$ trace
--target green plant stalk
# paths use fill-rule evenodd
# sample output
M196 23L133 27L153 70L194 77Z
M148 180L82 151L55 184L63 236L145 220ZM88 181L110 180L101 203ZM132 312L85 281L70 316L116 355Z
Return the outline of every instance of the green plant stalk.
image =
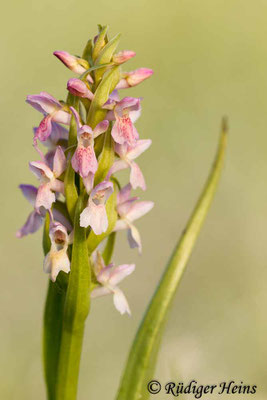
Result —
M87 247L85 229L80 227L79 222L79 217L85 200L80 196L77 202L74 221L74 239L72 252L71 269L66 296L63 319L61 343L57 377L56 400L76 400L79 371L80 360L84 333L85 321L89 312L90 304L91 271L89 263L89 257Z
M117 400L143 400L149 398L149 394L147 390L147 383L152 377L155 366L160 340L168 312L188 261L197 238L213 199L222 170L227 137L226 132L226 125L224 121L218 150L213 167L201 195L185 229L174 251L158 286L153 296L133 343L124 372L117 397Z

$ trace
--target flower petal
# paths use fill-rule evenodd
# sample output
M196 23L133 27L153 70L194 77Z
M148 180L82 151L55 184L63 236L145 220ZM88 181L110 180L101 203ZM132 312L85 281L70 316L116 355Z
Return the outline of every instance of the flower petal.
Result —
M98 167L98 163L95 154L93 146L89 146L86 148L83 146L79 146L79 144L73 156L71 161L73 169L77 172L79 172L79 173L82 178L86 178L87 177L89 173L95 174L96 171Z
M125 169L129 167L129 165L126 161L122 160L118 160L114 162L114 163L110 169L107 175L106 179L109 179L110 177L110 176L119 171Z
M94 139L95 138L107 130L109 125L109 121L108 120L104 120L97 124L97 125L93 131L94 135Z
M131 163L130 182L134 190L135 189L139 186L142 190L146 190L146 185L144 177L141 170L138 165L134 162L131 162Z
M141 254L142 250L141 238L139 232L135 226L133 225L131 225L127 232L127 236L129 244L131 248L138 248L139 254Z
M123 315L125 313L129 313L127 314L131 315L131 312L126 298L124 294L119 288L115 288L114 290L113 301L116 309Z
M123 264L113 269L109 281L110 285L115 286L124 279L131 274L132 274L135 269L135 264Z
M87 177L83 178L83 182L86 189L87 193L90 193L91 189L92 190L94 182L94 175L93 173L89 173Z
M126 221L122 219L118 219L116 222L115 226L113 230L115 232L121 230L128 229L129 227L129 226Z
M131 194L131 190L132 188L130 183L129 183L122 188L117 195L117 205L118 205L127 201L128 200L129 200Z
M112 128L111 134L115 142L119 144L128 144L129 146L133 146L138 138L138 134L129 116L125 115L121 117L116 117L116 120Z
M53 172L55 177L58 177L64 172L66 168L66 163L67 165L65 154L61 147L62 146L58 146L56 150L53 162Z
M43 142L47 140L51 134L52 130L52 120L50 115L48 115L43 118L38 127L35 131L34 141L36 142L37 138L38 139Z
M59 251L50 251L46 256L44 260L44 272L46 273L50 273L50 277L53 282L55 282L58 275L60 271L64 271L65 273L69 273L70 271L70 262L67 254L65 249L63 249Z
M102 192L104 195L104 201L105 203L114 190L112 182L106 180L104 181L99 183L92 191L90 197L91 198L93 199L99 192Z
M51 170L44 162L40 161L34 161L29 163L29 167L30 169L35 175L38 179L42 179L44 176L48 179L50 180L53 179L54 176L52 171Z
M138 140L134 146L135 147L130 148L127 153L127 158L129 158L129 160L134 160L150 147L152 143L152 140L150 139L144 139L142 140Z
M34 206L37 194L38 189L34 186L32 185L23 184L19 185L19 187L21 190L24 196L30 203L30 204Z
M25 223L22 227L21 229L16 232L16 236L17 238L21 238L29 234L35 233L41 226L43 222L44 219L42 215L41 215L36 211L32 211L29 215Z
M92 229L96 235L99 235L107 230L108 226L108 221L105 206L104 204L97 205L97 206L90 202L89 206L84 209L80 216L80 226L82 227L86 227L91 226Z
M132 205L131 209L130 210L127 214L127 219L132 222L140 218L149 212L154 206L154 202L150 201L141 201Z
M50 185L48 184L44 184L39 186L35 204L36 209L40 209L38 208L43 207L46 209L51 209L52 203L55 202L55 195L50 189Z
M50 114L54 112L62 107L60 103L52 96L49 93L45 92L40 92L40 94L38 95L28 95L26 101L28 103L38 111L44 114Z
M96 287L92 290L91 294L91 298L95 298L110 294L112 293L108 288L101 286L97 287Z

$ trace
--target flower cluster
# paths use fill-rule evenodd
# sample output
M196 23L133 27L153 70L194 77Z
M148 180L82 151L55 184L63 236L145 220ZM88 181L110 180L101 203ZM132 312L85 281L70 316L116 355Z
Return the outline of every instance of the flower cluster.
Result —
M108 257L103 258L99 250L104 239L107 243L119 230L126 230L130 247L137 248L141 253L141 237L133 222L153 209L153 201L139 201L138 197L131 197L131 190L137 188L146 189L145 179L135 159L151 145L151 139L140 139L135 124L141 113L141 98L124 97L119 94L119 90L130 88L137 85L152 75L152 69L142 68L129 72L121 72L121 65L135 56L135 52L126 50L116 53L115 38L109 40L106 34L103 38L101 31L94 39L89 41L81 58L72 55L64 51L55 51L54 54L66 67L79 76L70 78L67 83L68 96L66 101L59 101L47 92L27 96L27 103L44 115L38 127L34 128L33 145L40 159L29 163L29 168L39 181L39 186L20 185L20 189L33 208L25 224L17 233L18 238L38 231L46 218L49 223L50 250L46 255L44 261L44 272L49 273L51 280L55 282L60 272L68 273L71 269L70 257L73 237L73 210L71 204L77 195L84 194L84 207L80 215L80 226L86 229L87 238L90 248L90 237L98 238L96 248L91 251L92 271L94 284L90 297L98 297L112 292L115 306L122 314L130 311L126 298L117 285L123 279L134 271L135 265L126 264L115 267L110 261L112 251ZM121 170L130 168L129 183L122 188L114 174ZM115 221L108 213L116 213ZM46 153L41 145L47 148Z

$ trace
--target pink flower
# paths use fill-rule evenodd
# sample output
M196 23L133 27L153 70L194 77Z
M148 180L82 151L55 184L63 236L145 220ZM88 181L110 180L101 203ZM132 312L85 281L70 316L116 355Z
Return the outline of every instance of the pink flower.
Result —
M137 229L133 224L133 222L148 213L153 207L154 203L150 201L141 201L135 202L139 199L136 197L130 198L131 189L131 185L127 184L119 193L117 199L117 211L120 217L120 218L116 223L114 230L115 231L126 229L128 230L128 240L131 248L138 248L140 254L142 250L141 240L140 235Z
M69 92L76 96L84 98L89 98L87 99L92 100L94 95L93 94L90 90L86 84L86 83L79 79L75 78L70 78L67 84L67 88Z
M46 141L52 132L52 121L65 124L70 124L70 113L66 111L62 105L56 99L46 92L40 92L40 95L28 95L26 101L38 111L44 114L44 118L43 118L35 132L34 141L36 143L38 138L41 142Z
M115 144L115 149L116 153L120 156L120 160L116 160L110 170L106 178L109 179L111 175L118 171L122 170L126 168L130 167L131 170L130 175L130 182L134 190L138 187L145 191L146 187L145 180L142 172L136 162L132 161L135 159L146 150L149 148L152 142L150 139L145 139L143 140L138 140L133 147L122 145Z
M46 147L50 150L54 150L56 149L58 144L60 144L63 148L62 143L68 144L67 143L69 134L68 130L64 128L64 127L57 123L52 121L51 126L51 133L49 137L43 144ZM38 127L33 127L34 135L35 137Z
M96 157L94 149L94 138L95 138L107 130L109 124L109 120L103 120L96 126L94 130L90 127L86 125L81 126L79 120L79 116L76 110L71 107L71 111L72 111L75 117L77 126L77 131L78 145L73 156L71 161L73 169L80 174L81 178L86 178L90 173L94 175L98 167L98 163Z
M117 89L123 89L132 87L137 85L146 79L147 79L155 72L151 69L145 68L139 68L139 69L129 72L124 72L123 77L118 84L116 88Z
M122 314L127 313L131 315L130 309L126 298L124 294L116 285L129 275L135 270L135 264L124 264L116 267L112 264L105 266L103 259L98 252L94 268L97 280L100 285L93 289L91 293L91 297L94 298L102 296L109 294L113 294L113 301L116 309Z
M87 61L81 58L72 55L67 52L63 51L55 51L53 54L68 68L72 71L80 75L84 73L85 71L89 69L89 65ZM89 74L86 78L93 84L93 80Z
M70 261L68 257L67 251L70 240L68 235L67 230L63 225L58 222L53 222L50 227L49 235L51 242L51 246L50 250L44 259L44 263L43 268L45 273L49 273L52 281L55 282L58 275L60 271L64 271L66 273L70 273Z
M121 144L126 144L130 146L134 145L139 137L139 135L136 129L133 124L137 120L140 115L141 111L140 100L139 98L126 97L118 102L116 99L117 94L115 92L106 103L103 107L109 110L114 110L107 113L107 117L110 121L116 119L111 132L113 138L116 143Z
M46 210L42 206L38 210L34 209L29 215L24 225L16 233L17 238L21 238L29 234L35 233L39 229L43 223L46 214ZM34 208L38 191L38 189L31 185L27 185L22 184L19 187L25 197ZM70 231L72 228L69 222L58 210L54 208L52 212L54 219L62 223Z
M30 169L37 177L40 181L41 185L39 186L35 202L35 207L37 210L41 207L44 207L46 209L50 209L53 203L56 199L54 192L56 192L64 194L64 183L57 179L64 171L66 168L66 158L62 149L59 145L56 151L53 162L53 169L52 171L45 162L41 161L35 161L29 163Z
M80 216L80 227L86 227L90 226L96 235L99 235L107 230L108 226L108 220L105 206L106 202L113 191L113 186L112 182L107 181L103 181L96 186L91 192L89 196L87 207L83 211Z
M126 62L130 59L134 57L137 54L134 51L126 50L122 51L121 51L113 56L113 62L117 64L121 64Z
M43 222L46 212L47 211L43 212L43 209L39 212L34 209L29 215L27 219L25 224L16 233L16 237L20 238L29 234L34 233L40 228ZM37 195L37 188L31 185L20 185L19 187L22 191L23 194L28 201L34 206L35 204L36 199Z

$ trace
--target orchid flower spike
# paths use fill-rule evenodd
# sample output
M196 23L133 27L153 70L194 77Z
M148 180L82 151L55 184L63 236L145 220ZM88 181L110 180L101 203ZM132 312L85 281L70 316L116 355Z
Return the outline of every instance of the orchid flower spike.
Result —
M126 168L130 167L131 170L130 175L130 182L134 190L139 186L142 190L146 190L146 185L144 177L141 170L137 164L137 163L133 161L135 159L145 151L149 148L152 142L149 138L137 141L134 147L124 146L126 145L120 145L116 144L115 149L116 153L119 155L120 159L115 161L112 167L111 167L107 176L107 179L109 179L111 175L117 172Z
M116 267L112 264L105 266L103 259L98 251L96 260L94 264L94 269L95 273L99 286L93 289L91 293L91 297L94 298L102 296L109 294L113 294L113 300L115 308L122 314L127 313L131 315L130 309L126 298L124 294L116 285L129 275L135 270L135 264L126 264L120 265Z
M88 201L87 206L82 212L80 216L80 227L86 227L90 226L96 235L99 235L107 230L108 226L108 220L105 206L106 202L112 193L114 189L113 188L113 183L109 181L103 181L96 186L90 193Z
M121 144L126 144L130 146L134 145L139 137L139 135L134 125L134 123L140 115L141 111L140 100L139 98L127 97L119 101L113 98L107 101L103 107L110 110L107 115L107 119L111 120L115 120L111 133L113 138L116 143Z
M69 92L76 96L83 98L87 98L90 100L92 100L94 96L93 94L86 83L79 79L75 78L70 78L67 84L67 88Z
M117 221L115 226L114 231L117 231L127 229L128 231L128 238L129 244L131 248L138 248L140 254L142 250L141 240L139 232L133 224L133 222L146 214L153 208L154 204L152 201L141 201L135 202L139 199L136 197L130 198L131 190L131 185L127 184L118 194L117 199L117 211L120 217Z
M116 64L122 64L126 62L130 59L134 57L135 57L136 53L133 51L127 50L123 50L125 51L121 51L113 56L113 62Z
M28 95L26 101L28 103L39 112L43 113L44 117L35 131L34 141L36 145L38 139L42 142L46 141L52 133L52 121L69 125L71 116L69 112L66 107L62 106L63 105L52 96L46 92L40 92L40 95Z
M55 51L53 54L68 68L75 73L81 75L89 69L90 67L87 61L81 58L72 55L65 51ZM89 82L93 83L93 79L90 75L86 75Z
M109 124L109 120L103 120L96 126L94 130L89 126L85 125L81 126L79 119L79 115L75 109L71 107L71 110L74 114L77 126L77 133L78 145L72 158L71 162L74 170L79 173L82 178L86 178L90 173L95 174L98 167L98 163L96 157L94 149L94 139L107 130Z
M144 80L149 78L154 72L152 69L144 68L140 68L138 69L130 72L126 72L122 74L122 78L116 87L116 89L123 89L133 87L144 81Z
M62 148L58 145L53 161L53 169L52 171L45 162L41 161L34 161L29 163L30 170L35 174L40 181L41 184L38 189L35 202L35 207L37 210L41 207L44 207L46 209L50 209L53 203L56 199L55 192L64 194L64 183L57 178L63 173L66 168L66 158Z
M52 222L50 226L49 232L49 236L51 241L51 246L50 250L46 256L44 260L44 264L43 266L44 272L50 274L51 281L55 282L58 275L60 271L64 271L66 273L70 273L70 261L67 252L70 239L65 226L58 222Z

